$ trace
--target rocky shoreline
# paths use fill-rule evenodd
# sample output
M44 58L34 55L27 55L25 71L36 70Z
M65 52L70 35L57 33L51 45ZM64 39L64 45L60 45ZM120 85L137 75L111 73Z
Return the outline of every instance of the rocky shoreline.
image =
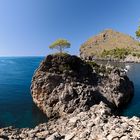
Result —
M79 58L75 56L65 55L48 55L42 62L39 67L35 72L32 81L31 89L33 100L38 107L46 114L49 119L48 123L41 124L32 129L28 128L24 128L20 129L11 127L3 128L0 129L0 139L9 140L15 139L36 140L132 140L136 140L140 139L140 119L135 116L131 118L115 115L116 111L123 107L125 105L127 105L132 98L134 94L134 88L133 84L129 79L125 73L125 72L120 69L112 68L104 68L98 67L89 64Z
M81 56L82 59L88 61L96 61L94 62L99 61L110 61L111 63L111 61L115 62L124 63L140 63L140 58L136 57L137 56L128 55L125 59L121 59L109 58L97 58L93 57L93 59L91 56L87 57L83 57Z
M10 139L11 140L21 139L28 140L139 140L140 138L140 120L137 116L136 118L135 116L131 118L120 116L111 115L110 110L102 101L101 103L90 108L91 109L85 112L81 112L75 115L71 114L66 117L63 117L58 119L54 121L50 121L47 123L41 124L32 129L26 128L21 129L17 129L10 127L0 129L0 138L6 140Z

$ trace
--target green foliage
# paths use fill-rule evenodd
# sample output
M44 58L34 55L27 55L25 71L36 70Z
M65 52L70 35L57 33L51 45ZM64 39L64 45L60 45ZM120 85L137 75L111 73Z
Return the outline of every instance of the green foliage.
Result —
M140 53L134 53L132 54L135 58L136 57L140 58Z
M100 73L105 73L106 72L106 68L103 64L101 67L100 65L99 72Z
M61 52L58 53L52 54L57 56L64 57L69 56L69 54L64 52L60 53Z
M137 38L140 38L140 25L135 33ZM140 42L139 45L140 47ZM138 55L138 57L139 57L139 56Z
M140 58L140 54L137 54L137 57Z
M59 39L57 40L50 45L49 48L52 49L56 49L61 53L62 53L64 49L69 48L70 48L70 44L71 45L67 40L63 39Z
M96 62L92 61L88 61L87 64L88 64L93 68L98 68L99 66Z
M101 57L112 57L120 59L124 59L127 55L131 54L131 50L128 48L114 48L116 49L109 50L105 50L102 52Z
M139 26L137 31L135 32L138 39L139 37L140 39L140 26Z
M140 54L137 54L137 57L140 58Z
M132 56L136 57L138 55L135 53L133 53Z
M100 67L96 62L92 61L87 61L86 63L92 67L92 69L93 69L97 72L95 73L99 73Z

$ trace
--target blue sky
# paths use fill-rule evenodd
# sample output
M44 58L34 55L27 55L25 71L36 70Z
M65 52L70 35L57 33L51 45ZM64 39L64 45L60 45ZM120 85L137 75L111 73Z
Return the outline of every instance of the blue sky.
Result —
M71 47L68 51L72 54L79 54L79 48L81 44L89 38L105 29L111 28L121 32L123 32L135 37L135 32L140 21L140 0L0 0L0 56L43 56L54 52L47 47L54 41L59 38L63 38L68 39L71 43Z

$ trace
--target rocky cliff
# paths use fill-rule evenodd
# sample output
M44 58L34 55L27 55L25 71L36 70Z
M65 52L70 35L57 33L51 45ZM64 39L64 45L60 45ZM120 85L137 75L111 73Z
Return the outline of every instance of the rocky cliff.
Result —
M113 30L111 29L107 29L95 36L94 36L81 45L80 50L80 57L86 60L102 59L113 60L118 60L130 62L140 62L140 47L139 45L140 43L130 36Z
M99 104L101 100L108 105L112 110L116 108L122 107L124 105L129 102L133 95L134 90L133 85L126 75L122 74L118 69L112 69L109 73L105 72L106 76L102 76L95 71L94 70L94 65L93 67L76 56L67 55L63 56L59 55L49 55L41 64L35 73L33 77L31 89L32 93L33 100L35 103L49 118L54 117L60 117L70 113L78 113L82 111L88 111L92 105Z
M36 71L33 77L32 82L31 88L33 100L38 107L48 116L49 120L47 123L41 124L32 129L28 128L18 129L12 127L2 128L0 130L0 139L13 139L36 140L129 140L136 139L140 138L140 119L136 117L130 118L115 115L114 112L121 107L127 104L131 99L134 93L134 89L133 84L129 79L125 73L121 69L109 67L104 67L99 66L94 63L88 63L75 56L67 55L62 55L48 55L42 62L39 67Z

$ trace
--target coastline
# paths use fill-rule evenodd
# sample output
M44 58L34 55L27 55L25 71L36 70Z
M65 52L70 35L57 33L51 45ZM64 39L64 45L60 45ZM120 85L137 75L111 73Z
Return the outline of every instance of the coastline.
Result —
M98 73L93 73L91 66L86 63L86 62L75 56L71 56L69 55L64 57L60 56L54 56L49 55L43 60L34 74L31 88L33 100L41 111L42 109L47 116L51 115L47 123L39 124L34 129L28 128L22 128L20 129L12 127L0 128L0 138L5 139L15 139L36 140L40 139L45 140L98 140L110 140L114 139L119 140L124 140L135 139L140 138L140 118L134 116L130 118L122 116L118 116L113 113L112 110L122 107L129 102L132 98L134 93L133 84L129 79L123 72L118 69L112 69L110 73L106 73L108 78L98 75ZM51 117L60 114L53 119ZM65 64L70 64L71 68L70 66Z
M14 139L35 140L41 139L42 140L135 140L140 138L140 118L134 116L131 118L120 116L111 115L110 110L102 101L101 103L90 108L90 110L85 112L81 112L77 114L71 114L66 117L62 117L56 120L52 121L51 120L47 123L44 123L39 125L32 129L28 128L24 128L20 129L12 127L1 128L0 131L0 138L5 139L3 140Z
M140 58L135 57L131 56L124 58L126 59L122 59L108 58L102 58L88 57L84 57L84 59L81 55L82 60L91 61L96 61L94 62L99 61L103 61L112 62L125 63L140 63Z

